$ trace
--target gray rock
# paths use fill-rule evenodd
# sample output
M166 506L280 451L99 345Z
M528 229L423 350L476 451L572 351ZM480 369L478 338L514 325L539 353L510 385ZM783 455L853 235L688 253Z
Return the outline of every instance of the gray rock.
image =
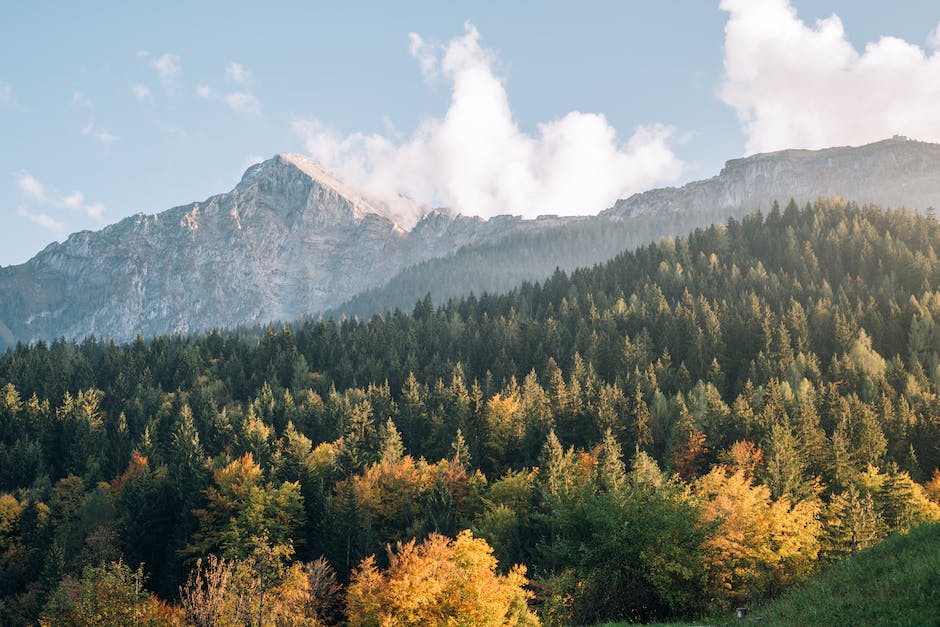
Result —
M801 204L834 195L845 199L887 207L927 208L940 206L940 145L897 137L859 147L841 147L818 150L787 150L730 160L716 177L687 184L680 188L662 188L631 196L601 214L609 217L622 218L663 212L712 211L723 209L768 209L774 200L783 205L792 197Z
M387 206L365 199L309 159L299 155L282 154L248 169L239 184L229 193L152 215L137 214L96 232L84 231L71 235L63 244L53 243L25 264L0 268L0 345L60 337L79 338L92 334L121 341L167 333L183 333L279 320L292 320L334 306L367 289L382 284L404 267L452 252L461 246L496 239L518 228L532 228L537 222L513 217L487 221L431 211L409 232L396 224Z

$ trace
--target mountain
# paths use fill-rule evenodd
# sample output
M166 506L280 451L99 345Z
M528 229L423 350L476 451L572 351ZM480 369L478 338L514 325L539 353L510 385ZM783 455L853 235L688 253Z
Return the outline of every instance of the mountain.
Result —
M766 207L774 200L784 205L791 197L802 205L823 196L835 196L888 207L926 208L940 206L940 144L915 141L899 135L890 139L858 147L838 147L819 150L786 150L730 160L716 177L687 184L680 188L662 188L634 195L618 202L601 215L617 218L654 214L669 211L696 212L725 208L730 209Z
M503 292L524 281L542 281L558 268L566 271L608 260L623 250L744 215L756 209L768 210L776 200L783 207L792 198L801 205L834 195L864 204L921 209L940 206L940 145L897 137L859 147L842 147L819 150L788 150L729 160L718 175L680 187L654 189L621 200L594 218L536 232L516 233L498 241L487 241L463 248L452 256L425 261L398 274L387 285L369 290L335 309L333 313L364 317L395 308L410 310L416 300L428 293L437 304L468 293Z
M51 244L25 264L0 269L0 348L19 340L29 341L59 337L78 338L91 334L129 341L138 333L147 336L298 318L336 305L366 289L383 284L403 268L429 258L444 255L464 245L496 239L514 231L562 223L562 219L525 220L508 216L485 220L431 211L409 231L398 226L386 205L365 198L305 156L282 154L248 169L233 191L152 215L137 214L97 232L85 231L71 235L64 243Z
M125 341L140 333L147 336L295 319L321 311L364 316L398 307L408 310L428 292L436 303L462 294L505 291L524 281L541 281L558 268L568 270L605 261L625 249L678 234L794 198L802 203L834 194L861 202L923 209L940 205L940 145L895 138L860 147L783 151L730 160L717 176L680 187L651 190L620 201L595 218L544 217L533 220L504 215L487 220L416 208L424 216L410 231L400 227L388 206L364 196L305 156L284 153L250 168L232 192L151 215L138 214L97 232L83 231L51 245L25 264L0 269L0 349L17 341L98 335Z

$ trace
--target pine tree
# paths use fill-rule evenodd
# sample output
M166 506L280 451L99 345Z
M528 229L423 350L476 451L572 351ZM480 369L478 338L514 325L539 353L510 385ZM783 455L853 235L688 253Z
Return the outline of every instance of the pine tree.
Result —
M634 415L633 419L632 432L635 448L644 451L649 450L653 444L653 438L650 426L650 413L639 386L637 386L633 401L633 411Z
M886 534L886 525L876 510L872 496L861 492L853 485L843 492L832 496L827 510L826 535L826 554L832 559L838 559L846 555L851 554L874 544Z
M821 477L826 473L828 461L828 441L825 433L821 427L815 404L812 398L803 398L800 403L799 409L796 415L796 434L798 442L798 447L801 459L805 461L807 470L812 476Z
M425 402L425 394L421 386L418 382L413 372L409 372L402 389L398 405L398 415L402 430L403 443L410 450L415 450L418 445L424 441L428 424Z
M788 419L783 418L772 425L764 444L765 473L766 483L770 489L772 498L776 500L783 496L789 497L792 503L810 495L810 487L805 480L805 464L801 458L798 448L798 443L791 430Z
M381 430L380 437L379 460L382 464L392 464L400 462L404 455L404 448L400 434L397 429L393 420L390 416Z
M609 492L616 492L620 490L626 481L626 469L622 457L622 451L620 445L609 429L605 432L598 456L598 483L602 490Z
M461 429L458 428L455 438L451 446L451 458L457 462L464 469L469 470L472 466L472 460L471 455L463 436Z

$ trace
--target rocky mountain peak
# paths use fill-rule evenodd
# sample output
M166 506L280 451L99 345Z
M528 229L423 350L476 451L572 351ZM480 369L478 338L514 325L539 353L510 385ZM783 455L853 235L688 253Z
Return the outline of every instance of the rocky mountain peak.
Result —
M337 174L328 170L315 160L302 154L285 152L277 154L273 158L247 168L236 190L243 191L255 189L265 193L275 193L281 195L293 193L312 197L306 208L328 209L331 218L359 221L369 216L380 216L392 223L396 231L405 232L415 216L422 217L427 209L410 199L400 196L395 198L395 206L367 195Z
M101 230L73 234L62 244L50 245L25 264L0 268L0 293L13 296L0 299L0 349L16 340L31 341L58 337L79 338L92 334L127 341L139 333L145 336L295 319L334 306L365 290L382 284L403 268L433 257L448 254L465 244L503 235L510 227L463 220L454 228L455 218L439 213L416 234L401 227L390 206L369 198L313 160L300 154L284 153L248 168L234 190L158 213L134 215ZM403 197L394 208L421 217L428 211Z
M770 206L774 199L784 205L792 196L802 203L831 195L893 207L925 208L940 206L940 145L895 138L866 146L809 151L789 150L729 161L719 175L678 188L651 190L620 201L598 217L571 218L544 216L532 221L505 215L485 220L422 207L406 198L393 199L394 207L377 201L307 157L287 152L250 167L232 191L158 213L134 215L99 231L75 233L61 244L50 245L25 264L0 268L0 349L16 341L99 335L126 342L138 333L147 336L295 319L340 305L351 297L385 284L402 270L436 257L447 257L464 246L493 243L509 235L548 228L565 229L574 222L617 221L646 216L676 216L676 229L685 229L682 217L694 213L722 223L727 216ZM527 258L519 261L533 273L522 278L539 280L557 265L549 250L545 272ZM584 263L604 261L601 249ZM571 231L573 237L590 230L583 225Z

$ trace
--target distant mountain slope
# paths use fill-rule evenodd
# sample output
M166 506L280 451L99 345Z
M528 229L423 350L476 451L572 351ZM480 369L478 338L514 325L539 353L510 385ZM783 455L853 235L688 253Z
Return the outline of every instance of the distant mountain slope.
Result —
M429 259L404 270L382 286L367 290L326 314L364 317L398 308L409 313L417 301L430 294L433 302L439 304L471 293L478 295L506 292L524 281L541 281L553 273L556 268L567 271L603 262L628 249L693 229L725 221L731 215L741 216L747 212L744 208L730 212L725 210L690 213L666 212L615 220L592 217L545 229L517 232L498 240L463 247L451 255Z
M927 208L940 206L940 145L897 137L858 147L839 147L820 150L786 150L730 160L716 177L687 184L680 188L664 188L633 195L601 214L612 217L625 217L670 211L705 211L720 208L767 207L774 199L784 205L791 197L801 204L831 195L887 207Z
M783 207L792 198L801 204L834 195L865 204L922 209L940 206L940 145L895 138L859 147L842 147L815 151L787 150L728 161L719 175L678 188L661 188L633 195L593 218L536 233L517 234L502 240L468 247L451 256L425 261L398 274L387 285L366 291L332 312L363 317L397 308L408 310L428 292L437 304L462 294L504 291L523 281L540 281L552 274L556 267L568 270L605 261L625 249L742 215L759 208L767 210L775 200Z
M0 348L19 340L28 341L58 337L79 338L91 334L129 341L139 332L146 336L292 319L336 305L365 289L382 284L403 268L426 259L447 254L463 245L496 239L517 230L563 223L564 219L525 220L507 216L486 221L432 211L409 232L396 225L386 207L361 196L306 157L284 153L250 168L232 192L152 215L138 214L96 232L73 233L63 244L53 243L25 264L0 269Z

